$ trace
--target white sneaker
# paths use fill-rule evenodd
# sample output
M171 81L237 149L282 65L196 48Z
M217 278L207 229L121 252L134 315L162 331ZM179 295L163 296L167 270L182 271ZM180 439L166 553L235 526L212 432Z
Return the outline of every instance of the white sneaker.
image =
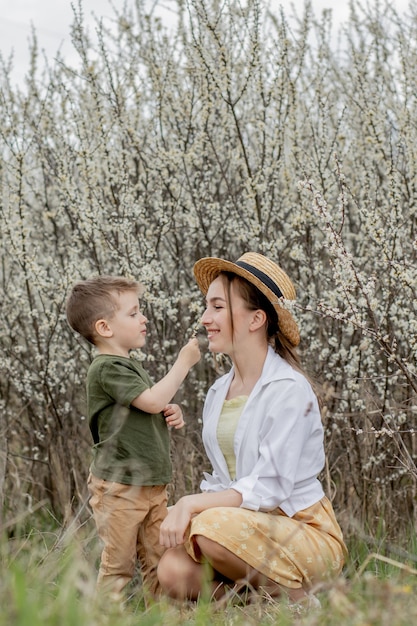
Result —
M299 613L306 612L313 610L321 610L321 603L319 599L315 595L311 594L307 594L305 597L292 604L291 606L295 611Z

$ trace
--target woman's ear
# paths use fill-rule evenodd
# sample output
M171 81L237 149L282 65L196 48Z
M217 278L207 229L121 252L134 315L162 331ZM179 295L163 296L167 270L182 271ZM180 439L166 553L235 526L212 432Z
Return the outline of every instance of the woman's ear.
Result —
M265 312L261 309L259 309L254 311L253 310L253 314L252 319L250 325L250 330L256 330L260 328L266 324L267 320L267 316Z
M104 319L100 319L96 321L95 326L95 330L97 334L99 337L110 338L113 334L113 332L107 321Z

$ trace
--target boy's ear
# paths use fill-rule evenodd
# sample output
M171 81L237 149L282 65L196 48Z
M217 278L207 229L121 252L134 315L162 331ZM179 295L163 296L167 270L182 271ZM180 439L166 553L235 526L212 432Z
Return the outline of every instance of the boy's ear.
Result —
M250 329L252 330L256 330L261 327L266 323L267 319L266 313L261 309L260 309L253 311L253 316L250 325Z
M95 330L98 336L101 337L108 338L112 336L113 332L110 327L108 323L105 319L100 319L96 321L95 326Z

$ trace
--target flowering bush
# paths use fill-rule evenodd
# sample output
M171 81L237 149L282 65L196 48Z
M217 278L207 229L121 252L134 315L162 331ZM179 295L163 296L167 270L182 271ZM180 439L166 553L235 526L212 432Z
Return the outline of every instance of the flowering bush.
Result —
M389 2L365 9L355 1L336 48L330 12L317 19L307 2L303 16L270 13L259 0L177 0L178 22L172 33L145 12L144 2L136 0L134 8L115 13L115 31L98 24L99 46L92 45L80 9L75 10L71 37L81 60L78 68L69 67L61 60L40 69L36 39L32 46L32 62L25 87L12 87L10 67L2 65L0 119L1 235L1 412L0 491L7 520L29 507L47 502L57 516L67 522L84 501L91 442L86 421L84 379L92 355L89 347L70 330L65 320L65 301L73 281L97 273L123 274L140 279L146 286L146 314L151 321L145 364L155 380L164 374L202 312L202 298L193 280L192 265L201 256L214 255L234 259L247 250L261 251L281 264L295 281L298 298L294 313L301 325L303 363L321 386L328 461L323 481L345 527L351 519L375 525L377 518L398 528L415 518L416 469L417 243L417 133L415 125L416 7L410 7L413 19L398 16ZM206 461L200 443L200 414L205 392L217 373L208 354L187 378L178 396L186 411L187 430L173 436L174 481L172 498L197 488Z

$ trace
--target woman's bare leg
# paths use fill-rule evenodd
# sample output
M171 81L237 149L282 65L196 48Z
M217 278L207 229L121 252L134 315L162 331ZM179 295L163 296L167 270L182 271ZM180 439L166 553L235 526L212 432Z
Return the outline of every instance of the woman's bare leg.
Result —
M230 551L214 541L198 534L195 538L201 552L213 569L228 579L237 582L247 582L247 584L256 589L262 587L270 596L274 597L286 595L293 601L299 601L308 596L304 588L293 589L279 585L256 570L252 568L244 561L235 555Z
M160 584L164 593L173 599L182 600L197 600L202 594L206 593L211 597L216 599L224 593L223 585L214 578L214 573L211 567L208 563L204 564L197 563L189 556L183 545L172 548L165 551L159 562L157 573Z
M208 593L215 598L219 598L223 591L216 579L217 573L229 581L242 583L256 589L261 588L270 596L275 597L286 595L293 601L298 601L308 597L306 591L302 588L292 589L279 585L256 570L250 567L247 563L219 544L199 534L195 539L203 556L207 559L207 564L201 564L194 561L188 554L182 545L166 550L159 563L157 573L163 592L172 598L179 600L196 600L204 593Z

